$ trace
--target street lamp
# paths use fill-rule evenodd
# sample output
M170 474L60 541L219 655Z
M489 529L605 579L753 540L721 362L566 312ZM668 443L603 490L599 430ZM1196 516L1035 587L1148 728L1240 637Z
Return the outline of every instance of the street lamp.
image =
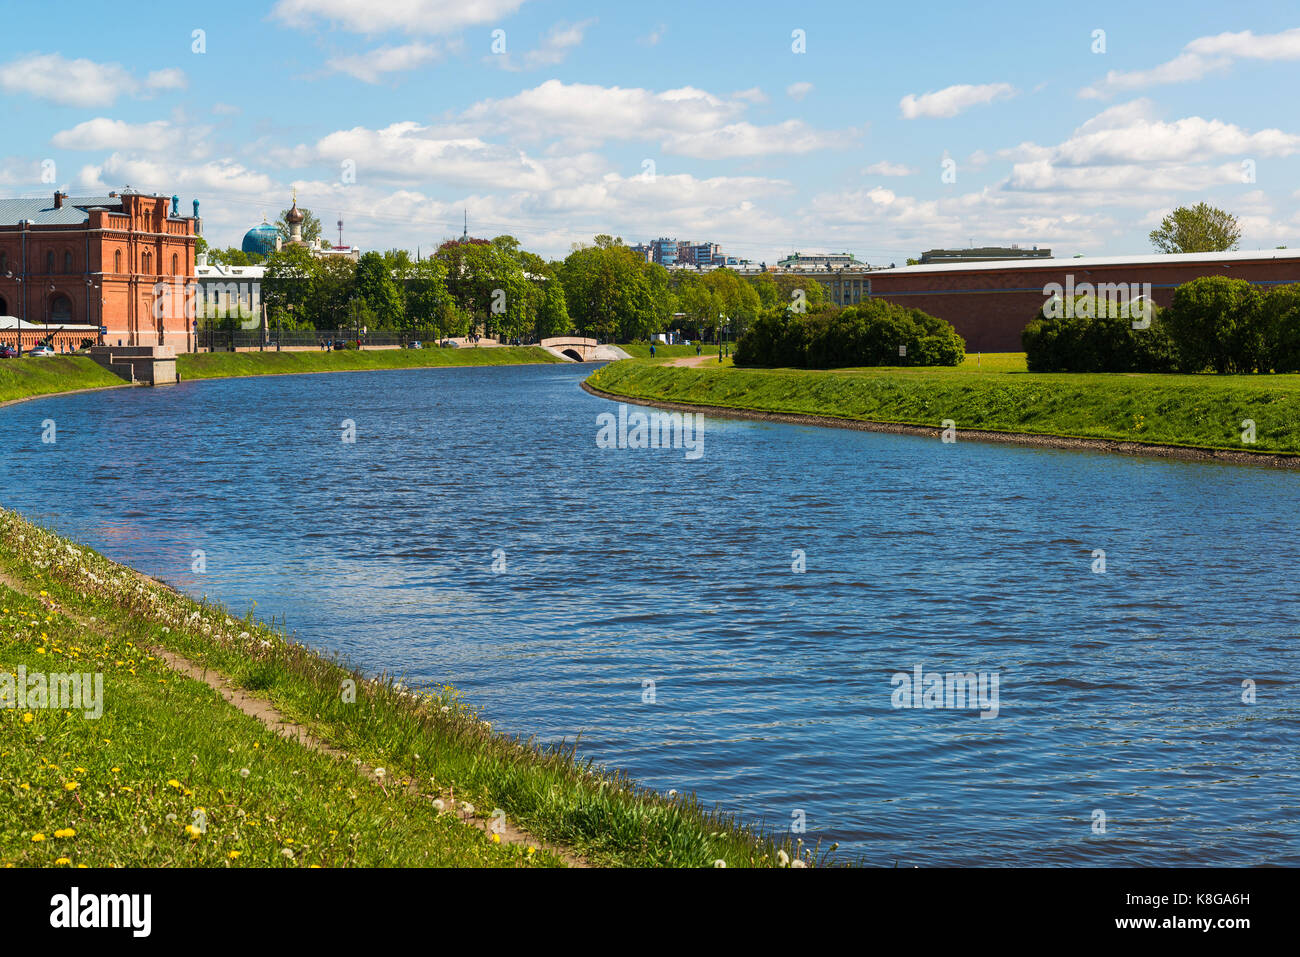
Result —
M19 357L21 357L22 351L22 341L21 336L22 326L26 310L26 301L22 284L25 277L15 276L11 269L5 273L6 278L11 280L18 284L19 292L19 298L22 305L21 314L23 315L18 317L18 327L16 331L16 349Z

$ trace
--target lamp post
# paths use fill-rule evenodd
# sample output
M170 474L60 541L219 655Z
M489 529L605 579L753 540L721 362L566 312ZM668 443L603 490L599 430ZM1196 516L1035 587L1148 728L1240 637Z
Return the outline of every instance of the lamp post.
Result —
M21 311L25 316L25 300L23 283L25 277L15 276L11 270L6 272L6 278L11 280L18 284L19 297L23 307ZM16 349L19 357L21 357L22 351L22 340L21 338L22 326L24 320L21 315L18 319L18 327L16 331Z
M280 314L277 310L277 331L276 350L277 352L281 351L282 327ZM290 302L287 306L289 312L292 320L292 315L294 307Z

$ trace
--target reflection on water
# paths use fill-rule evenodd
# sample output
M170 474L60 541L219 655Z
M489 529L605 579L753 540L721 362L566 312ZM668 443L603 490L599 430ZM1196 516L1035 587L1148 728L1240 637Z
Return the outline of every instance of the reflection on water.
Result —
M675 787L782 828L802 809L811 841L836 841L869 862L887 864L1297 864L1297 602L1283 572L1300 561L1292 525L1300 490L1292 473L745 422L707 422L703 458L690 462L678 451L597 449L596 416L615 407L578 389L582 367L522 367L360 373L220 381L36 401L0 411L7 449L0 467L0 500L188 592L286 619L301 640L346 654L366 668L459 685L499 729L553 740L582 733L581 751L663 791ZM923 671L998 674L999 716L983 721L973 709L892 708L893 674ZM40 421L57 419L58 445L40 444ZM357 443L341 442L343 419L356 421ZM1093 549L1106 550L1107 572L1093 573ZM1257 703L1242 703L1243 680L1255 682ZM207 574L191 571L202 551Z

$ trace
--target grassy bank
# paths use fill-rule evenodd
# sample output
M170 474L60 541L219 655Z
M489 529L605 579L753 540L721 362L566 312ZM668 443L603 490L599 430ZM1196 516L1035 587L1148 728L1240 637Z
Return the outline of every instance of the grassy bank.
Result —
M555 356L538 347L445 348L432 347L418 350L363 350L283 352L198 353L178 355L177 368L183 380L256 375L459 366L501 365L560 362Z
M80 390L124 385L123 380L102 368L85 356L54 356L48 357L0 360L0 403L35 396Z
M777 846L687 798L665 798L577 760L570 749L544 749L494 733L450 687L409 690L385 676L371 680L294 642L279 631L182 596L0 509L0 671L103 673L103 717L88 720L79 710L0 707L0 865L133 866L554 865L562 861L544 851L500 844L433 804L433 796L472 804L484 819L500 808L512 824L598 864L640 866L769 866L777 862ZM206 684L169 669L160 658L159 648L178 654L263 699L344 754L333 757L279 737L229 704ZM382 782L363 775L355 764L386 769ZM355 701L343 692L355 680Z
M786 369L762 370L721 367L675 368L631 359L599 368L587 381L603 391L640 399L934 427L951 418L958 428L1148 443L1186 447L1300 455L1300 376L1206 376L1095 374L1034 374L1023 371L1023 355L973 356L957 368L881 368L820 371ZM1243 419L1255 422L1256 443L1242 442Z

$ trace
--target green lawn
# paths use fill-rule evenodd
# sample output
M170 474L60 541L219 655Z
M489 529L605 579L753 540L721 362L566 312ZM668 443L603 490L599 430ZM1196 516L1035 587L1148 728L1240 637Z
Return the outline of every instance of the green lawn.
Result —
M661 360L684 356L696 356L696 344L688 345L678 344L668 345L655 343L655 358ZM622 344L618 346L634 358L650 359L650 343L633 343L631 344ZM702 348L704 354L709 354L710 346L705 343ZM717 347L715 343L712 347L712 354L716 356Z
M572 748L544 749L492 730L449 685L408 690L389 677L368 679L289 640L279 631L209 604L197 603L0 509L0 577L13 587L0 585L0 671L101 672L104 680L104 716L91 721L78 710L0 708L0 865L294 866L539 866L560 863L544 852L493 844L478 830L434 809L430 799L405 794L405 782L471 803L483 819L502 809L507 819L544 840L576 851L595 864L635 866L775 866L779 848L796 855L788 837L779 845L684 796L668 799L576 758ZM169 670L151 652L163 647L233 681L349 755L347 760L331 758L275 736L201 683ZM386 771L386 788L354 769L354 760Z
M457 366L497 365L560 362L555 356L538 347L445 348L430 347L422 349L362 350L283 352L225 352L182 354L177 359L177 369L183 380L254 375Z
M1300 376L1217 376L1098 374L1036 374L1025 372L1023 354L972 356L957 368L878 368L819 371L787 369L763 370L722 367L672 368L637 360L617 362L597 370L587 381L604 391L644 399L938 427L948 418L959 428L1041 434L1268 453L1300 454ZM1256 443L1242 443L1243 420L1255 422Z
M85 389L125 385L124 381L84 356L59 356L32 358L0 360L0 403L25 397Z

